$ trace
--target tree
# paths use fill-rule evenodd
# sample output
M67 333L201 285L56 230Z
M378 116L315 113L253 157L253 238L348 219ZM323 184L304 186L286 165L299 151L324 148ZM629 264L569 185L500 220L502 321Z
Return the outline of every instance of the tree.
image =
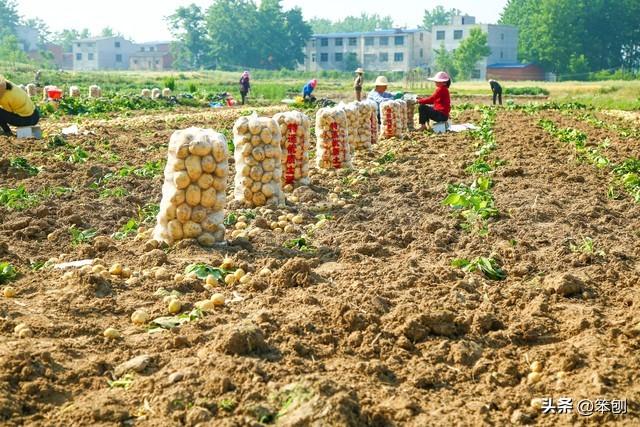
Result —
M370 15L363 13L359 16L348 16L343 19L334 22L328 19L314 18L309 21L314 34L323 34L337 32L360 32L373 31L379 29L388 29L393 28L394 24L391 16L381 16L377 14Z
M38 43L40 48L45 48L47 44L51 41L52 34L47 25L42 19L38 18L33 18L25 21L24 24L26 26L34 29L38 31Z
M21 49L19 41L16 36L6 31L4 35L0 36L0 58L4 61L15 63L25 63L29 62L29 59L23 50Z
M179 69L194 69L210 66L209 44L209 40L207 36L206 20L201 8L194 4L184 7L179 7L175 13L166 18L170 31L177 41L176 43L172 44L172 50L175 58L174 65Z
M73 29L66 29L54 34L51 38L51 42L58 44L62 46L64 52L71 52L73 47L73 42L77 40L82 39L90 38L91 34L88 29L84 29L80 31Z
M452 53L448 52L443 44L441 44L440 48L434 51L434 65L438 71L444 71L448 73L453 80L457 77L457 70L454 62L454 58Z
M523 61L536 62L556 73L571 73L571 69L576 66L576 60L582 55L588 59L588 68L592 71L630 66L640 60L640 30L637 22L640 15L640 2L636 0L621 0L617 1L603 0L509 0L503 10L500 23L518 26L520 31L519 56Z
M491 51L487 43L487 34L483 32L480 28L472 28L468 37L463 40L453 54L455 67L460 78L464 80L470 79L478 61L490 55Z
M422 27L426 29L431 29L435 25L446 25L450 23L453 16L460 15L462 12L458 9L454 8L447 10L442 6L438 5L430 11L425 9Z
M346 55L344 62L344 67L346 71L352 71L356 69L362 65L358 62L358 60L357 55L353 52L351 52Z
M0 37L7 36L5 35L11 34L15 35L15 27L18 25L20 18L17 12L17 7L16 3L12 0L0 0Z

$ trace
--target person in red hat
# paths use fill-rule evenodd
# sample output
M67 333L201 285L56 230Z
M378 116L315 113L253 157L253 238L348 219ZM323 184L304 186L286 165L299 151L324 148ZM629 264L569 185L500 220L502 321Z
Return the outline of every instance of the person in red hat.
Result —
M436 83L436 89L432 95L426 98L420 97L417 100L419 107L419 120L420 126L417 130L421 131L426 129L429 119L438 122L444 122L448 121L451 108L449 88L451 84L450 76L446 72L442 71L437 73L434 77L427 79Z
M303 88L303 97L305 101L315 101L315 97L312 94L317 85L317 79L313 79L307 83Z

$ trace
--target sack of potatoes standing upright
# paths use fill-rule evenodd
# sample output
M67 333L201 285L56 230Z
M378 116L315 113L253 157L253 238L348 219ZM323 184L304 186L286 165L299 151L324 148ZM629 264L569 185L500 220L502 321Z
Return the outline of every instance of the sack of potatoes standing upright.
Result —
M352 167L351 158L351 151L348 139L348 125L347 116L344 109L337 105L336 107L322 108L316 112L316 128L315 130L317 139L316 150L317 167L324 169L334 170Z
M282 190L282 170L281 131L276 121L271 118L259 117L254 113L250 116L241 117L235 122L233 130L235 151L234 156L236 169L234 195L235 200L242 203L247 207L255 207L269 205L277 206L284 203L284 194Z
M310 184L309 176L309 151L311 147L310 128L310 120L306 115L298 111L290 111L277 114L273 117L280 127L281 134L282 166L282 183L284 192L289 192L298 187Z
M194 238L203 246L209 246L224 239L224 210L226 203L226 193L228 170L228 149L226 140L223 135L212 130L192 127L188 129L174 132L170 140L168 152L168 159L164 172L164 183L162 189L162 198L156 226L153 233L153 239L171 244L183 239Z

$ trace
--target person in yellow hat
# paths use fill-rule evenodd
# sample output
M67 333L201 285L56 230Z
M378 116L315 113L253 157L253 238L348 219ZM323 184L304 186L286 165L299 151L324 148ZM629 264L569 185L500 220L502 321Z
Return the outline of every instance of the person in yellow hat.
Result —
M39 113L33 102L26 92L18 86L0 76L0 127L6 136L13 136L9 125L20 127L27 126L33 126L37 124L39 120Z
M356 76L354 83L354 88L357 102L362 100L363 79L364 71L362 68L361 68L357 68L359 69L355 70Z

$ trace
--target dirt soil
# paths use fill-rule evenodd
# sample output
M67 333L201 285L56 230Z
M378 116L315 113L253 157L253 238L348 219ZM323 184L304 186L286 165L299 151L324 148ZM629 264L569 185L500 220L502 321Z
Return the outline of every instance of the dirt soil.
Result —
M473 161L477 140L469 133L438 135L412 133L407 139L381 141L370 154L358 154L354 169L336 174L314 173L311 186L294 191L297 201L277 210L257 210L249 228L264 228L250 239L233 239L229 228L226 243L209 251L187 240L164 252L135 234L120 241L110 238L145 205L160 203L162 176L129 175L108 183L105 188L125 188L126 194L101 197L91 184L126 165L139 168L149 161L164 160L170 135L177 127L200 126L229 131L240 110L211 113L155 113L108 121L82 120L81 135L65 137L68 144L83 147L90 155L85 163L68 163L69 147L50 148L51 135L68 123L44 122L48 138L37 142L0 138L0 189L21 186L33 194L55 186L73 190L48 197L22 211L0 207L0 260L10 261L20 271L15 298L0 298L0 424L40 426L133 425L143 426L348 425L357 426L424 425L640 425L640 205L624 194L617 201L606 197L612 173L577 160L573 151L536 126L542 116L612 140L607 153L616 160L640 153L640 141L593 128L555 111L532 115L503 111L498 112L495 131L498 146L489 159L505 161L495 172L493 194L501 216L491 220L486 238L463 230L449 207L442 205L447 184L473 182L465 168ZM184 313L216 291L228 298L224 307L169 331L153 333L129 320L135 309L146 309L153 318L169 315L158 289L180 292ZM538 400L543 397L583 399L628 399L628 415L542 415ZM200 279L173 280L195 261L218 266L226 256L255 277L247 283L206 288ZM90 259L109 268L115 262L132 269L136 281L100 274L81 274L37 265L51 259L56 262ZM450 266L453 259L493 256L508 274L502 282ZM305 221L289 234L271 231L268 224L289 213L302 214ZM90 243L72 245L69 227L98 231ZM8 159L21 156L42 170L33 177L10 165ZM305 234L311 249L303 252L283 244ZM479 123L480 112L459 113L457 121ZM24 322L33 334L19 338L13 329ZM118 340L102 336L108 326L121 331ZM579 249L588 237L593 240L593 250ZM257 277L266 266L273 274ZM386 163L375 161L391 151ZM259 111L269 116L279 108Z

